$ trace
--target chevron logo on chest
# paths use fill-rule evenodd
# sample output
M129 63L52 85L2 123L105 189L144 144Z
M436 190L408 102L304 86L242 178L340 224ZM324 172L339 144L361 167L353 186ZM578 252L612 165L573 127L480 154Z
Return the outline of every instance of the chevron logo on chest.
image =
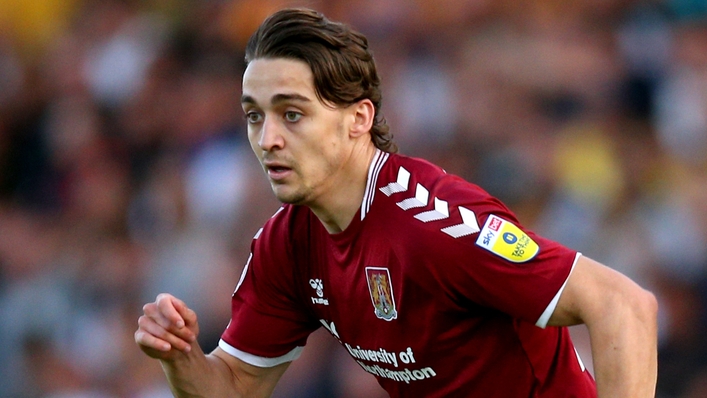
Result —
M414 196L410 187L410 172L401 166L398 172L396 181L392 182L385 186L380 188L381 192L389 197L394 194L405 194L405 198L395 204L405 211L426 207L430 202L430 197L429 190L419 183L414 188ZM461 219L461 223L445 226L439 230L455 238L466 236L479 232L480 229L474 212L462 206L457 206ZM448 202L433 196L434 209L415 214L414 218L425 223L435 221L451 220Z

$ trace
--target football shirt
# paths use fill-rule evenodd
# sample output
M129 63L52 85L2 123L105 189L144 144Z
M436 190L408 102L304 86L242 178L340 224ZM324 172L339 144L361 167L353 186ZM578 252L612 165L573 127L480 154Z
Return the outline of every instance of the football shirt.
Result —
M251 254L232 298L232 318L220 341L221 349L255 366L272 366L297 358L310 333L324 326L364 370L374 375L392 397L405 396L443 397L456 396L503 397L596 397L595 383L578 356L566 327L545 327L579 254L523 228L511 211L480 188L424 160L378 151L370 166L365 194L360 209L349 226L341 233L329 234L314 214L305 206L284 205L253 238Z

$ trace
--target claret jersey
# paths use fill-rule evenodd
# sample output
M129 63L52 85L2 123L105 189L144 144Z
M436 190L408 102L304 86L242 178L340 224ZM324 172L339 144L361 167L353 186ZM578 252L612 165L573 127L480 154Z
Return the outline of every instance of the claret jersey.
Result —
M416 396L433 397L595 397L596 387L573 346L567 328L545 327L579 254L523 228L508 208L478 187L423 160L378 151L370 167L366 191L359 211L345 231L330 235L307 206L284 205L253 238L252 251L232 298L232 318L219 343L223 350L255 366L272 366L297 358L310 333L324 326L364 370L374 375L392 397Z

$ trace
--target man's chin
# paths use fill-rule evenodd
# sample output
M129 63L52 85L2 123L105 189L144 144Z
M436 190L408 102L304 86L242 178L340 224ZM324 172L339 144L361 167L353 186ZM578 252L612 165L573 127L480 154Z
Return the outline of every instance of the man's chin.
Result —
M273 186L273 191L277 199L281 202L287 204L299 205L305 203L305 198L302 194L294 192L286 192Z

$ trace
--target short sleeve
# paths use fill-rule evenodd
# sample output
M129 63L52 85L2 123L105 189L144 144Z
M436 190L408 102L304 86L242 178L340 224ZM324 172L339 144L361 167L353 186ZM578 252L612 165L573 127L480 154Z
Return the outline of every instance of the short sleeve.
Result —
M231 319L221 338L219 345L223 350L236 357L255 366L268 367L291 361L298 357L309 335L319 327L318 322L314 322L298 298L298 294L294 287L295 268L287 247L283 240L278 238L278 232L272 230L270 222L262 232L257 235L252 244L252 251L231 301Z
M436 234L434 239L426 240L436 247L428 247L438 258L438 273L444 289L460 302L495 309L516 318L544 327L553 309L553 303L567 280L579 253L552 240L542 237L523 227L512 212L499 201L473 185L454 184L456 188L439 194L451 197L450 206L456 214L450 215L462 219L469 229L477 232L461 236Z

